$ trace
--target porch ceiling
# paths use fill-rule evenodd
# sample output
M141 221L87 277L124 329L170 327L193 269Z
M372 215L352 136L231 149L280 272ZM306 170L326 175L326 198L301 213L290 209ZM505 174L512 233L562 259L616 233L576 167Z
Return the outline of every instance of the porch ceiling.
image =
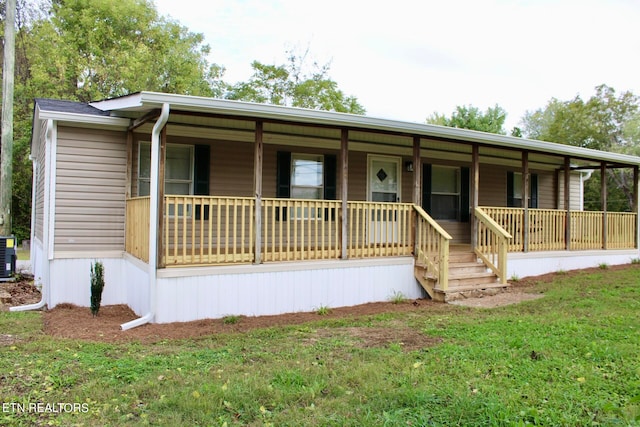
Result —
M195 115L185 115L175 111L170 117L167 126L168 135L178 137L189 137L251 143L255 140L254 130L256 122L248 120ZM264 143L297 147L311 147L323 149L340 150L340 129L281 123L265 123L264 128ZM354 151L400 155L412 157L413 138L405 135L392 135L384 133L357 131L349 131L349 150ZM421 156L426 159L439 160L449 160L462 163L471 163L472 143L445 141L433 139L421 138ZM522 155L520 150L480 146L480 163L502 165L517 168L521 166ZM563 167L564 161L563 157L533 152L528 155L531 169L546 170L553 170ZM138 127L137 132L150 133L152 128L152 121ZM573 162L578 166L585 166L587 162ZM592 165L597 168L597 164Z

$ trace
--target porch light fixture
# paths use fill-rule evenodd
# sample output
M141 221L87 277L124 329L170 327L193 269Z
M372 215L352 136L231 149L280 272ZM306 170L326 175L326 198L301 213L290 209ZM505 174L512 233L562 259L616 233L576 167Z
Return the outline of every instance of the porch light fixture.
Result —
M413 172L414 170L414 168L413 161L406 161L405 164L405 168L407 172Z

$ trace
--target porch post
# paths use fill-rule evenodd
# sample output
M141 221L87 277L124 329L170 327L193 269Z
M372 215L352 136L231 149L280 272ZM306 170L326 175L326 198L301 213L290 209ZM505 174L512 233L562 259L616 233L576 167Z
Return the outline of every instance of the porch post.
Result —
M636 248L640 248L640 226L639 197L638 193L639 187L639 180L640 176L639 171L639 166L634 164L633 169L633 212L637 215L636 220Z
M422 193L421 179L422 172L420 146L420 136L414 136L413 139L413 187L412 202L413 204L421 207L422 203L421 199ZM410 232L411 246L417 255L416 247L417 237L417 223L415 209L411 216L411 228Z
M479 146L475 142L472 146L471 183L471 195L470 199L471 203L470 209L471 233L471 241L472 249L476 249L478 235L477 237L478 222L475 214L475 210L478 206L479 202Z
M529 189L530 185L529 168L528 151L522 151L522 202L524 210L523 219L523 248L524 252L528 252L529 240L529 197L530 191Z
M348 179L348 129L341 129L341 142L340 161L341 165L340 170L340 179L341 209L341 259L348 259Z
M603 218L602 227L603 225L602 234L602 248L607 250L607 232L608 228L607 219L607 191L606 168L606 163L601 161L600 173L601 171L601 209L603 213Z
M570 157L566 156L564 160L564 206L566 211L565 234L565 242L566 250L571 250L571 226L570 203Z
M255 127L254 162L254 183L255 205L254 207L255 231L254 264L261 264L262 228L262 179L263 157L263 122L256 120Z
M126 148L127 154L126 174L125 181L125 199L129 199L131 196L131 191L132 163L133 151L132 153L133 147L133 131L128 129L127 134Z
M160 133L159 167L158 176L158 202L157 245L158 249L157 258L157 264L160 269L165 267L163 255L164 255L164 241L163 237L164 223L164 211L165 203L164 199L165 193L165 176L167 131L167 127L165 123Z
M422 168L421 167L420 140L420 136L414 136L413 139L413 191L412 202L416 205L421 206L421 172Z

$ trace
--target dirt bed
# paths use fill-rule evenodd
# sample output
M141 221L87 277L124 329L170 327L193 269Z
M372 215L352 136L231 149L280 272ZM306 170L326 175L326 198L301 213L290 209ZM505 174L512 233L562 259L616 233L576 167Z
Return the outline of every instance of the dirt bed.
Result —
M51 310L43 311L44 329L47 334L57 337L109 342L129 341L154 342L166 339L188 339L218 333L247 331L258 328L298 324L325 319L331 319L351 317L355 318L390 312L448 311L448 305L423 299L398 303L388 302L373 303L333 309L324 315L313 312L304 312L279 315L250 317L240 316L235 323L226 323L221 319L211 319L180 323L162 324L149 324L126 331L120 330L120 325L138 317L127 305L102 306L97 317L93 317L88 307L79 307L69 304L61 304ZM458 305L483 308L491 308L541 297L539 293L532 293L532 288L536 283L552 281L557 274L553 273L541 276L526 278L514 283L504 292L480 298L470 298L454 301ZM0 283L0 290L11 294L11 304L0 304L0 309L7 310L9 305L18 305L34 303L40 301L40 293L29 276L22 276L20 281ZM429 344L421 342L421 338L400 327L385 331L368 331L375 333L371 339L383 342L388 338L397 340L399 333L408 346ZM364 332L343 328L352 336L357 337ZM564 276L577 274L586 270L564 272ZM2 336L0 341L12 341L14 337ZM384 334L390 331L393 336L385 338ZM624 268L626 266L612 266L611 269ZM585 271L598 271L594 268Z

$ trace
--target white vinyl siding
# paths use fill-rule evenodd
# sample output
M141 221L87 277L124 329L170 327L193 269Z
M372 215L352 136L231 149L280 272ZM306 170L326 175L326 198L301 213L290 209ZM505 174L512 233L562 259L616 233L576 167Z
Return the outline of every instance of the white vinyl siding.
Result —
M41 123L40 140L37 142L38 146L36 151L37 155L36 181L35 202L35 228L34 233L36 238L43 242L44 238L43 227L44 229L44 193L45 183L46 161L49 161L46 158L46 135L47 121L43 120Z
M93 251L124 250L125 199L126 173L126 134L122 132L59 127L57 144L55 228L55 251Z

